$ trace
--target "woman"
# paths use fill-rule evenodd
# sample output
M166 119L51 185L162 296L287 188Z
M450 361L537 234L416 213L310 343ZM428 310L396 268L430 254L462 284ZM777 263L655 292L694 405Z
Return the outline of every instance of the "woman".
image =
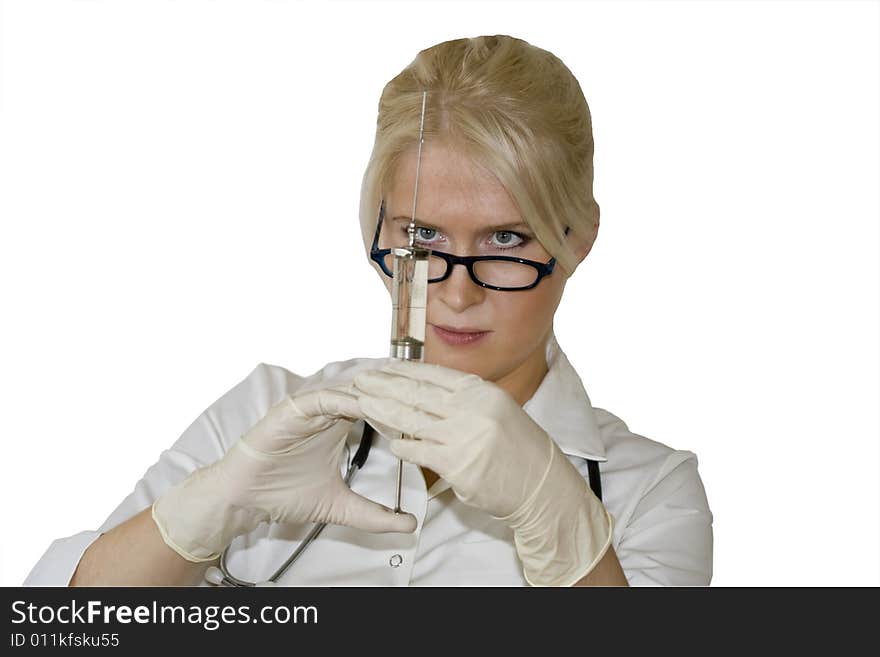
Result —
M516 38L496 36L445 42L424 51L384 89L380 103L376 139L361 193L361 229L373 265L390 290L389 248L406 245L418 169L416 241L434 253L428 295L425 364L365 358L330 364L307 379L264 363L202 414L158 461L99 530L56 541L28 578L27 584L204 584L203 575L229 545L228 569L243 580L268 578L317 521L330 524L278 583L333 585L619 585L636 584L707 585L712 571L712 519L694 456L630 433L621 419L591 405L579 378L554 339L553 318L567 280L591 250L599 226L599 208L592 195L593 151L590 112L577 80L557 57ZM367 463L349 488L341 475L357 444L359 419L379 430ZM398 457L405 461L402 513L392 512ZM417 150L423 92L427 92L421 157Z

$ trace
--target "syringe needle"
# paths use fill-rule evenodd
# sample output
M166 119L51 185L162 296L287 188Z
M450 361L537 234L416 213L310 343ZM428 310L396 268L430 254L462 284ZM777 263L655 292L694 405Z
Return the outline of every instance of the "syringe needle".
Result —
M394 510L395 513L399 513L402 511L401 506L402 481L403 473L403 462L400 458L398 461L397 485L396 492L396 500Z
M413 198L412 211L408 228L409 246L412 249L415 245L415 229L417 200L421 154L423 141L424 123L424 119L426 104L426 98L427 92L423 90L418 146L416 168Z
M423 350L426 314L427 262L429 251L415 248L416 213L420 165L424 132L424 123L427 92L423 90L412 211L408 228L409 246L407 263L395 253L395 276L400 278L395 281L393 299L395 310L393 319L392 356L401 357L405 359L423 361ZM402 512L401 504L403 473L403 461L399 458L394 513ZM407 326L404 335L399 335L398 330L402 324ZM406 310L400 307L401 295L406 299ZM402 434L401 439L413 439L411 435ZM406 271L406 280L401 280L403 272Z

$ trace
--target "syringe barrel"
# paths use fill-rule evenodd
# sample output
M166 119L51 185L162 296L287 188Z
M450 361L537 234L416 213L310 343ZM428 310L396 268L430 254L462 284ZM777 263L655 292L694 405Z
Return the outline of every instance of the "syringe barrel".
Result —
M402 247L392 249L393 261L392 301L391 358L423 362L426 324L427 291L430 250L417 247Z

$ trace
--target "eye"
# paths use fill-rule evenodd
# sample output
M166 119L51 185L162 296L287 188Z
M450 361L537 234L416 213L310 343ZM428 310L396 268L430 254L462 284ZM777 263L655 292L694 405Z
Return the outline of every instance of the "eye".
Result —
M435 229L417 226L415 228L415 240L420 243L427 244L435 244L439 242L439 232ZM404 238L408 240L408 226L404 225L401 228L401 233Z
M415 230L415 236L417 240L429 242L437 235L437 231L434 229L426 228L417 226Z
M492 245L502 249L514 248L523 246L529 242L530 238L512 231L496 231L493 235Z

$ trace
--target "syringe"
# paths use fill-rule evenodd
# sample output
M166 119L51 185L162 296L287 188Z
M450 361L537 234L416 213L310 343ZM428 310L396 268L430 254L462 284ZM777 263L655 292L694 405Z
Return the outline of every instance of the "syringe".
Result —
M409 246L392 249L393 260L391 358L423 362L425 337L428 277L430 250L415 246L416 210L420 163L424 130L424 121L427 91L423 92L412 212L408 228ZM401 511L401 499L403 472L403 461L399 459L398 466L395 509L396 514ZM402 439L413 439L412 435L402 434Z

